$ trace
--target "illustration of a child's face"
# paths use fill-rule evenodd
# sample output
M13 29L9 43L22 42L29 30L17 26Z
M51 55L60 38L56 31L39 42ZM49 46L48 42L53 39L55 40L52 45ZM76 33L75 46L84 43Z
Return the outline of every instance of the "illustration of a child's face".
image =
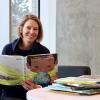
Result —
M33 72L48 72L54 69L55 65L54 62L54 58L51 54L50 56L44 57L39 58L41 57L37 58L34 59L33 57L31 60L31 66L28 66L29 69Z

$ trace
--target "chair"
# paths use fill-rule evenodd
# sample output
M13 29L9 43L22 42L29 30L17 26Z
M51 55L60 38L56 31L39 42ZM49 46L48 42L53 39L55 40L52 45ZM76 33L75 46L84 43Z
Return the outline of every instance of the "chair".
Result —
M89 66L69 66L65 65L62 65L58 66L58 77L61 78L73 76L74 77L84 75L91 75L91 70Z

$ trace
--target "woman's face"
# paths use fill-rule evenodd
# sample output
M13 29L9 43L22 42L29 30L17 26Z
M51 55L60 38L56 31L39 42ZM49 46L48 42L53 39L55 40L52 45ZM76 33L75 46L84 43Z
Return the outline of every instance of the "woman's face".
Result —
M22 37L24 42L29 43L33 43L37 38L39 31L39 27L37 22L33 20L29 19L28 22L27 20L23 27L22 32Z

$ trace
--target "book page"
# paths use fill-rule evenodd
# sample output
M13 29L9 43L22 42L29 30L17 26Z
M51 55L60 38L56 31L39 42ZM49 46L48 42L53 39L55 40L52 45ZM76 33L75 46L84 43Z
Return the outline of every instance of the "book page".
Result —
M58 61L57 60L57 54L40 54L36 55L31 55L27 56L27 66L26 70L30 70L31 73L35 73L34 74L32 78L32 81L37 84L43 85L44 84L49 84L51 80L51 75L50 77L49 72L51 72L55 69L55 65L56 66ZM28 74L27 76L29 76Z
M56 56L56 54L39 54L41 55L37 54L39 55L31 55L27 57L28 68L32 71L35 72L48 72L54 69L54 68L57 63L57 58L55 58Z
M15 85L20 84L21 80L23 80L24 76L23 78L24 74L24 57L20 56L12 56L4 55L0 55L0 84L7 85Z

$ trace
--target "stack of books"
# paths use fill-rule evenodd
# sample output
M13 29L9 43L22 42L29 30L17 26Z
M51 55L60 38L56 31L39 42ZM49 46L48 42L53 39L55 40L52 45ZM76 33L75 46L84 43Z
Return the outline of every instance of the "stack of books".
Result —
M100 94L100 75L82 75L84 76L75 77L71 77L61 78L54 81L55 83L47 87L47 88L51 90L56 91L62 92L63 91L64 92L75 93L83 95L87 95Z

